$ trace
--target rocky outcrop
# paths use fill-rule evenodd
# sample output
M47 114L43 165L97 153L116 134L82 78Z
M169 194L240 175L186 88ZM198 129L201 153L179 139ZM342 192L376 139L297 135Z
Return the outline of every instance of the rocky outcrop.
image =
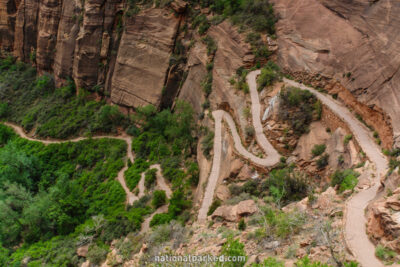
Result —
M396 142L400 145L400 118L396 115L399 101L400 63L400 21L397 15L400 10L400 6L397 0L378 1L360 0L356 1L326 0L322 1L312 0L298 1L282 0L275 0L275 9L281 18L277 24L279 52L279 63L285 68L291 71L306 71L312 74L322 74L336 80L356 98L357 102L364 104L362 108L352 100L348 103L353 109L362 114L364 119L378 131L386 146L391 146L388 131L390 125L388 120L381 120L386 116L379 111L383 111L390 116ZM367 119L374 114L374 119Z
M161 100L162 91L169 65L169 61L170 55L173 49L175 38L179 24L179 19L175 17L173 13L162 9L149 9L142 12L133 18L127 21L122 37L112 81L111 92L111 100L116 104L128 106L141 106L149 104L159 105Z
M205 95L202 88L202 84L207 74L206 65L208 61L207 53L207 49L204 43L198 41L190 50L188 58L187 69L188 74L186 79L180 91L179 96L180 99L187 101L191 103L196 113L199 114L202 112L202 104L205 100Z
M216 41L218 48L214 58L213 79L212 92L210 96L214 103L227 103L231 109L236 114L232 114L238 121L243 133L246 125L246 120L243 115L243 111L246 107L246 103L243 98L244 97L235 93L233 86L229 83L229 79L235 74L238 68L251 64L252 62L246 61L247 57L246 56L251 54L250 45L245 42L244 39L229 22L225 21L220 24L211 27L208 34Z
M399 238L400 234L400 189L396 189L391 195L386 198L381 199L377 201L370 205L368 213L368 220L367 231L370 236L373 240L382 244L382 245L398 252L400 252L400 242Z
M101 0L73 1L47 0L42 1L34 0L1 0L0 5L0 49L11 51L18 59L35 64L39 73L45 72L53 72L58 86L62 85L67 79L72 79L78 89L82 88L98 92L110 97L112 102L119 105L130 107L136 107L148 104L160 105L164 87L169 88L179 84L183 71L170 68L169 60L174 48L179 26L184 16L175 14L185 12L187 4L185 1L175 1L164 8L159 8L139 6L140 13L123 16L127 9L125 0ZM200 83L197 78L193 78L198 88ZM200 70L196 70L192 75L198 74Z
M7 51L11 51L13 47L14 39L14 35L17 9L20 2L20 0L1 0L0 3L0 47Z
M258 210L254 200L246 200L238 203L237 205L231 206L224 205L217 208L211 216L214 218L218 217L222 218L227 221L234 222L235 222L240 218L244 216L246 216L254 214Z
M35 53L36 48L37 44L37 31L38 18L39 4L39 0L25 0L20 2L16 15L15 32L13 50L14 54L19 60L26 61L30 61Z
M62 7L62 3L57 0L46 0L40 2L39 10L38 27L38 32L36 54L36 60L37 66L40 70L49 71L52 69L53 62L55 49L57 40L59 20L60 18Z

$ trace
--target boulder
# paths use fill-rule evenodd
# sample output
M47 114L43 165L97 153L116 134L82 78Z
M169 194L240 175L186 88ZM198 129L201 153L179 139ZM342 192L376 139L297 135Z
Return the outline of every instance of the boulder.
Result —
M242 201L237 204L237 210L236 208L237 214L237 215L242 216L250 215L254 213L258 210L254 201L255 200L244 200L246 201Z
M230 177L236 177L238 175L244 164L243 163L240 159L234 159L236 160L232 161L231 166Z
M86 257L88 252L89 245L86 245L79 247L76 252L78 256L82 257Z
M182 13L186 10L187 4L188 3L182 0L175 0L170 4L172 9L176 12L178 13Z
M238 218L237 213L237 206L230 206L224 205L217 208L212 215L212 218L220 217L227 221L235 222Z
M248 165L244 165L243 168L242 168L237 176L238 179L242 181L248 180L249 179L253 176L253 172L249 166Z
M216 197L222 201L223 201L227 200L230 196L230 192L229 188L225 185L219 185L216 191Z
M253 214L257 211L256 203L252 200L246 200L240 202L236 205L231 206L225 205L223 205L217 208L211 216L213 219L217 217L223 218L224 220L232 222L236 222L241 217Z

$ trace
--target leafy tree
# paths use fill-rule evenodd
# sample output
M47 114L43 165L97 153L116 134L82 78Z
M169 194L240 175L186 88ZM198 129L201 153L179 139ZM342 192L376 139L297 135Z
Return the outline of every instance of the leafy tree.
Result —
M155 208L158 208L166 204L167 199L166 194L164 190L156 190L155 192L154 190L152 204Z

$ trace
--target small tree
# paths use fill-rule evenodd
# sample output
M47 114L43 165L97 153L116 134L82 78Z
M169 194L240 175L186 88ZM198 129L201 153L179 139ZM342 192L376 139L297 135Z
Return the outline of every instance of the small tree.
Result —
M153 196L152 205L156 208L160 207L165 204L167 199L166 194L164 190L156 190L153 194Z
M238 229L242 231L246 229L246 224L244 219L243 218L239 221L238 225Z

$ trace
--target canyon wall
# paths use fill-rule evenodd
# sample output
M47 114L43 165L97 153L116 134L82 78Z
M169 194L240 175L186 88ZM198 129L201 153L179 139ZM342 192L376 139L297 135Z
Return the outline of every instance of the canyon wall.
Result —
M97 92L109 97L113 103L130 108L149 104L160 105L164 85L168 82L169 64L169 59L174 49L175 41L182 18L180 14L185 11L186 3L181 1L163 8L152 6L141 6L138 14L134 11L128 13L130 6L123 0L88 0L84 1L76 0L0 0L0 49L11 53L20 60L35 64L39 73L52 72L58 87L70 78L74 81L78 89L83 88Z
M343 90L349 91L357 101L346 98L347 92L341 93L345 100L349 100L347 104L362 115L367 124L372 125L385 142L385 147L391 147L393 142L400 147L400 117L398 113L400 101L400 19L398 15L400 11L400 2L396 0L357 0L353 1L341 0L306 0L302 1L284 0L273 0L276 12L280 18L277 24L277 31L279 51L279 64L292 72L301 71L316 75L320 74L331 78L341 84ZM390 137L390 132L394 133L394 138ZM389 120L383 112L390 116Z
M198 114L202 111L201 105L205 100L201 85L207 74L206 66L209 60L200 36L190 28L190 19L185 11L187 3L182 0L175 0L163 8L152 5L143 6L136 12L123 0L0 0L0 50L12 52L20 60L35 63L39 73L53 72L58 87L71 78L77 86L100 93L116 104L129 108L150 104L168 107L176 96L190 101ZM389 149L394 144L400 147L400 117L397 113L400 103L399 89L400 79L400 16L400 2L396 0L351 0L272 0L279 19L276 25L278 50L277 57L278 63L289 73L301 74L293 77L329 77L329 83L324 84L325 89L335 94L353 110L361 115L365 122L378 132L384 146ZM214 55L213 82L213 91L210 96L211 105L227 104L232 107L241 127L245 125L241 114L246 105L228 82L240 66L251 66L254 60L251 49L242 36L229 22L225 21L218 25L212 25L207 34L217 42L218 49ZM187 60L182 67L171 63L179 38L183 41ZM196 41L194 45L190 45L191 39Z

